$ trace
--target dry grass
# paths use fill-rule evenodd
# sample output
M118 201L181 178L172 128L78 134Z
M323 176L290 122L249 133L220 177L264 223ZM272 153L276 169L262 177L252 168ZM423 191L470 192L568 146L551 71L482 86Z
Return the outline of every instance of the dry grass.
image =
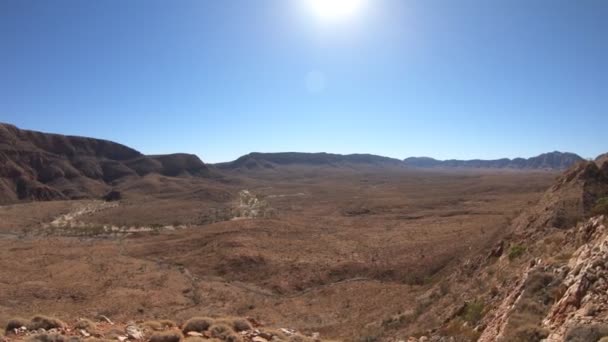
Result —
M160 333L156 333L151 336L149 340L149 342L178 342L182 340L183 336L181 332L173 330L174 331L169 331Z
M551 273L537 271L530 274L524 285L524 291L513 311L510 319L505 331L505 337L510 340L517 341L540 341L546 335L546 331L540 327L542 320L545 316L557 297L555 292L559 290L560 281Z
M26 327L29 325L29 321L25 319L21 318L13 318L7 322L5 329L5 334L9 334L13 333L15 329L18 329L22 327Z
M57 329L65 327L65 323L58 319L45 316L41 315L37 315L32 318L27 326L29 330L35 330L42 329L46 330Z
M147 321L142 324L145 327L151 330L159 331L163 330L167 328L171 328L176 327L176 325L173 321L169 320L154 320L152 321Z
M130 195L118 206L78 218L92 227L105 225L136 226L148 224L169 225L178 221L192 228L172 231L161 228L156 236L146 232L117 237L84 236L78 239L61 236L62 231L55 231L52 244L35 239L0 238L0 302L16 301L22 304L0 312L0 320L5 321L11 317L30 314L33 307L44 312L61 312L64 317L76 317L94 307L115 321L137 318L143 321L179 314L178 318L209 314L224 316L249 316L299 329L320 332L323 337L353 340L363 332L367 324L416 308L416 299L438 284L453 266L495 243L515 213L532 201L553 181L553 173L458 171L454 172L395 170L336 171L331 169L292 169L276 175L266 174L255 178L240 176L238 182L220 184L190 179L178 184L161 179L146 179L137 184L115 185L118 190ZM35 203L0 208L0 234L23 228L35 232L58 216L90 202ZM247 189L276 209L278 215L272 219L238 220L202 225L209 210L229 208L241 189ZM230 195L226 201L211 201L205 191L207 186ZM409 322L389 332L414 328ZM432 298L425 311L431 309L440 298ZM345 215L353 209L362 208L355 216ZM205 331L211 324L204 325L191 331ZM158 331L158 324L149 324L150 330ZM140 186L150 186L149 190L138 192ZM243 329L230 323L234 331ZM222 308L214 313L208 308Z
M185 322L182 328L182 331L185 335L189 332L197 332L201 333L208 330L214 323L214 321L212 318L204 317L194 317Z
M26 341L31 342L79 342L82 340L78 337L69 337L58 334L40 334L36 335L30 336L26 339Z
M217 338L223 341L232 342L236 342L241 340L240 336L236 335L232 327L226 324L218 323L220 324L215 324L208 329L212 337Z
M245 319L241 318L237 318L228 317L224 318L215 320L216 325L217 324L224 324L231 327L234 331L238 332L251 330L252 328L251 324Z
M605 337L608 337L608 324L595 324L591 325L582 325L574 327L568 330L566 334L566 341L571 342L580 342L597 341Z
M97 324L94 322L88 319L81 319L73 326L77 329L81 329L85 330L89 332L92 332L97 330Z

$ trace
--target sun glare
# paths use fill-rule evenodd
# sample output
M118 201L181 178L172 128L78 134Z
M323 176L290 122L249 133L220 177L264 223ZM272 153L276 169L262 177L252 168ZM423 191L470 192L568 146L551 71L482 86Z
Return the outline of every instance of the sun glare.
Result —
M360 11L364 4L365 0L307 0L311 8L315 15L323 19L330 20L337 20L351 17L355 15Z

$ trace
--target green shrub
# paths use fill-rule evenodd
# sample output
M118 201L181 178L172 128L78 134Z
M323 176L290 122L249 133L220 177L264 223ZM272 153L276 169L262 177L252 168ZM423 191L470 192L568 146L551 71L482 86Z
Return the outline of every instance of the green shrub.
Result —
M520 245L515 245L511 247L508 255L509 259L509 260L513 260L521 256L525 253L526 249L524 246Z
M608 215L608 197L599 198L595 205L591 211L592 216L603 215Z
M608 324L595 324L593 325L579 325L572 328L567 331L565 341L570 342L578 342L597 341L604 337L608 336Z
M514 332L511 338L511 342L539 342L548 337L549 333L548 330L532 324L527 324L517 328Z
M475 324L479 322L483 317L484 305L483 301L476 301L467 303L462 316L463 320L471 324Z

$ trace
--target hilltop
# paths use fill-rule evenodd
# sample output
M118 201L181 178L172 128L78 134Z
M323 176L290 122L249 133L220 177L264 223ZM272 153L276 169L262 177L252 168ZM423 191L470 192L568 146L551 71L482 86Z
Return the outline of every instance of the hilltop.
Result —
M216 167L221 170L240 170L244 171L251 170L275 169L282 166L302 166L331 167L335 168L346 167L369 166L384 167L397 167L402 166L401 160L370 154L354 154L346 155L326 153L308 153L286 152L284 153L251 153L241 157L236 160L231 162L215 164Z
M13 202L19 200L49 200L100 197L114 187L127 182L132 182L152 174L169 177L209 177L212 173L206 165L195 155L179 154L148 156L126 146L106 140L46 133L24 130L8 124L0 124L0 202Z

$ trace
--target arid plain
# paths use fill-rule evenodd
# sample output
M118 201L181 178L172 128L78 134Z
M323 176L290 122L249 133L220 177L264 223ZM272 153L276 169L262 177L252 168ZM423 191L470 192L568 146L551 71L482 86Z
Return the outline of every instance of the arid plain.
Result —
M306 333L319 332L323 338L353 340L384 335L387 320L399 315L416 315L431 288L452 286L442 283L442 276L471 256L492 247L505 233L512 220L525 208L537 202L559 173L547 171L473 170L423 170L399 167L362 167L286 166L274 170L257 169L250 172L228 171L225 179L173 178L152 173L136 181L114 184L124 197L119 201L81 200L11 204L0 207L0 323L15 317L42 314L65 319L106 316L118 321L166 318L181 320L198 315L251 317L268 325L292 328ZM419 323L414 319L399 326L410 334L442 323L436 322Z

